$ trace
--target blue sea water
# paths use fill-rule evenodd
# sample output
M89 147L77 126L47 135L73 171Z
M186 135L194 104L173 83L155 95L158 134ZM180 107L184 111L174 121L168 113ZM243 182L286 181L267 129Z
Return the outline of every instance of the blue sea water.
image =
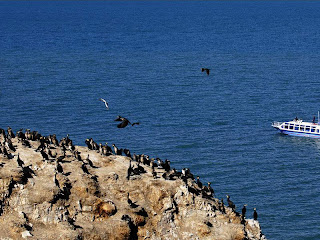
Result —
M84 139L91 137L98 142L116 143L120 147L128 148L134 153L145 153L153 157L168 158L176 169L187 167L204 182L210 181L218 198L225 198L228 193L240 212L243 204L248 204L247 216L252 217L252 209L256 206L263 233L270 239L320 239L320 157L320 141L312 139L283 136L272 129L271 122L290 120L297 116L310 122L319 109L320 87L319 81L320 71L320 2L313 1L80 1L0 1L0 128L10 126L15 130L26 127L46 135L56 133L59 139L69 134L77 145L84 145ZM118 130L114 121L117 115L125 116L133 122L139 121L140 125ZM105 110L104 104L98 100L102 97L109 101L110 111ZM212 69L209 76L200 71L203 66Z

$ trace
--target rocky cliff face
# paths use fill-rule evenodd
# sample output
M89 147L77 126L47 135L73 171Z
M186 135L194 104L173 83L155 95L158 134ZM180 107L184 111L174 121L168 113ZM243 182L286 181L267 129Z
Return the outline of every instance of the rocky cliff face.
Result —
M257 221L244 218L229 207L222 204L213 194L207 186L203 187L194 180L192 174L186 170L182 172L176 172L166 166L158 166L145 156L130 158L130 152L125 156L110 154L103 146L97 147L89 146L95 150L80 146L73 146L66 137L60 144L48 137L30 137L26 134L14 136L1 132L0 160L0 239L152 239L264 239ZM162 165L161 161L157 163Z

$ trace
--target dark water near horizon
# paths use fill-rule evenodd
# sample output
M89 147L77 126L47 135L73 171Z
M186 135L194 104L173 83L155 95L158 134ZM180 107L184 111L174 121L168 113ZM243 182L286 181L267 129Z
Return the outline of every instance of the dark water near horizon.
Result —
M128 148L134 153L145 153L153 157L168 158L177 169L188 167L205 182L211 181L218 198L225 198L228 193L240 212L243 204L248 204L247 217L252 217L253 207L257 208L262 229L268 239L320 239L320 175L320 141L312 139L283 136L271 128L271 121L286 121L298 117L310 121L320 108L320 86L319 82L320 68L320 1L234 1L118 2L54 1L50 2L0 1L0 128L6 128L9 124L15 131L26 127L46 135L55 133L60 139L68 133L77 145L84 145L85 138L92 137L98 142L116 143L120 147ZM139 121L140 125L117 130L114 120L118 114L134 122ZM212 69L209 77L200 71L202 66ZM107 99L111 110L106 111L100 97Z

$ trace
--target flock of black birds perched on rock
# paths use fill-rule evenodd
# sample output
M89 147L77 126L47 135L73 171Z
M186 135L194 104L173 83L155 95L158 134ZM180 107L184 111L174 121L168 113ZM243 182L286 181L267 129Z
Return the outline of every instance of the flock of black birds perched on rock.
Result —
M209 181L206 187L200 180L199 175L195 178L188 168L183 168L180 172L170 166L170 161L167 159L163 160L159 158L151 158L145 154L131 154L130 150L119 148L114 144L112 145L113 149L107 143L103 144L98 144L91 138L85 140L88 149L99 153L103 156L118 155L125 155L129 160L129 164L126 177L128 181L134 176L143 174L147 172L145 168L150 168L154 179L174 180L181 179L184 183L190 193L205 198L214 200L214 191ZM74 158L82 163L81 166L83 172L91 177L96 182L98 177L90 173L87 167L95 168L88 155L86 159L82 159L81 155L76 149L68 135L58 142L56 135L43 136L36 131L25 130L21 129L15 135L9 126L6 134L5 130L0 128L0 154L9 159L13 159L16 149L11 140L16 137L25 147L31 148L30 141L36 141L40 144L34 151L40 152L44 161L56 160L56 174L61 173L65 174L60 163L64 160L67 151L73 154ZM62 188L55 177L56 184L60 189L60 193L51 201L55 202L61 198L67 199L70 194L70 190L71 186L66 182ZM34 173L30 167L25 165L17 153L17 163L29 177ZM231 200L228 194L227 199L228 207L239 216L240 215L236 210L235 204ZM222 213L226 213L226 211L223 199L217 201L218 208ZM57 157L57 153L53 154L51 148L60 148L62 154ZM137 205L130 200L128 192L128 204L134 209ZM242 221L244 222L246 211L246 205L244 205L242 211ZM254 208L254 220L257 220L257 212Z
M130 150L126 149L119 148L113 143L113 151L107 144L101 147L106 150L95 149L91 147L97 144L91 139L87 139L85 142L90 150L95 150L99 151L103 155L120 155L125 154L125 156L129 158L129 166L127 172L127 180L130 180L130 176L138 175L142 174L146 172L143 166L147 167L151 167L152 173L154 179L161 178L168 180L172 180L181 179L187 185L188 191L196 195L200 195L204 198L213 199L214 197L214 191L211 185L209 181L205 187L200 180L198 175L195 180L194 176L188 168L184 168L180 171L178 171L174 168L171 169L170 165L170 161L167 159L163 160L159 158L150 158L149 155L141 154L135 154L131 155ZM240 214L236 211L236 207L234 203L230 200L230 196L227 194L227 199L228 207L239 216ZM222 213L226 213L225 206L222 198L218 203L219 209ZM242 221L244 222L246 210L246 203L242 210ZM130 200L128 192L128 202L131 207L137 206ZM255 210L254 215L254 219L257 220L257 214ZM132 161L136 163L136 167L133 167ZM160 169L161 176L158 175Z

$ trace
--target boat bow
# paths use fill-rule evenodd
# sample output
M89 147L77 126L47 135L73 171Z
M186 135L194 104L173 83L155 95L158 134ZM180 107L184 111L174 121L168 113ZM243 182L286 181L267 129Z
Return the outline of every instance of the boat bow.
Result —
M279 129L279 128L282 123L280 122L275 122L277 121L273 122L272 123L272 127L275 127L273 128Z

